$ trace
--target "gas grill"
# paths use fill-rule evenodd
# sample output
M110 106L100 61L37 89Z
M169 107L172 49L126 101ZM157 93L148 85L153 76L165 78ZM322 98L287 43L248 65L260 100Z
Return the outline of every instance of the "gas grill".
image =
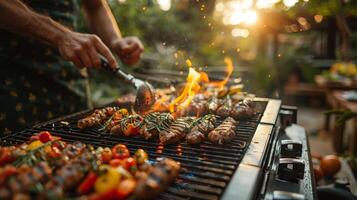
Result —
M137 137L131 138L104 134L96 129L81 130L77 128L77 120L93 111L88 110L39 124L30 129L8 135L1 139L1 145L9 145L24 142L35 133L43 130L47 130L69 142L79 141L96 146L113 146L118 143L126 144L132 154L136 148L142 148L148 152L151 160L163 157L172 158L181 163L181 171L175 183L170 186L158 199L182 200L187 199L198 199L202 200L221 199L229 200L234 199L316 199L315 190L311 169L311 161L306 136L304 129L296 124L296 108L281 106L281 100L262 98L254 98L260 112L253 118L239 121L234 140L225 145L213 145L207 141L198 146L190 146L185 143L162 146L156 141L147 140ZM110 105L127 107L131 105L119 105L114 103Z

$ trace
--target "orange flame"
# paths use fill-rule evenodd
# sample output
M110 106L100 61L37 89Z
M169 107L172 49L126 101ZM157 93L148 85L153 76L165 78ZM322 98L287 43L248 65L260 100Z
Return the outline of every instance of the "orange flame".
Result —
M195 94L199 91L200 87L199 83L201 79L201 74L194 69L190 60L186 60L186 62L189 67L189 72L187 77L185 86L181 94L169 104L169 109L172 114L175 110L175 107L184 108L188 106L192 100Z
M210 86L216 87L223 88L228 81L230 77L233 72L233 63L231 59L232 58L226 57L225 57L224 61L226 65L226 72L227 74L225 78L223 79L225 80L220 81L210 82L209 85Z

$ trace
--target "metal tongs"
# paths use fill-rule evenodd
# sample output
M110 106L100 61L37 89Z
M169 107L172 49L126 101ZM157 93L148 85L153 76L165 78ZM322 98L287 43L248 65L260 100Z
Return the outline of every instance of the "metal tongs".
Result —
M120 79L129 84L135 88L137 92L134 106L134 110L137 112L141 113L150 110L150 109L155 102L156 101L155 96L155 91L153 86L149 83L145 81L136 78L130 74L123 72L117 65L114 70L109 64L107 60L102 56L100 55L101 64L104 69L113 73Z

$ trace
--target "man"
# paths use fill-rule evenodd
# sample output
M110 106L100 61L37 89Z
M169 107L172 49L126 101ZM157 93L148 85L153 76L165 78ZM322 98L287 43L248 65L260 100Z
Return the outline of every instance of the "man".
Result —
M105 57L113 68L117 64L111 52L115 53L125 64L134 64L139 60L143 51L143 46L137 37L126 37L122 38L116 22L105 0L47 0L0 0L0 7L0 134L18 130L44 120L84 109L86 105L83 93L89 89L85 85L86 71L79 69L86 68L101 68L99 54ZM94 34L87 34L74 31L80 6L82 6L89 26Z

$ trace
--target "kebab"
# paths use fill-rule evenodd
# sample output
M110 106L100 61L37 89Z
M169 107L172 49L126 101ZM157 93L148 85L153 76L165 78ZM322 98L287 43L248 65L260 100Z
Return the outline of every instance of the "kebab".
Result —
M80 129L84 129L89 127L96 126L101 124L110 118L119 108L117 107L105 107L107 108L97 109L94 112L88 116L84 118L79 120L77 125Z
M208 138L212 143L217 144L223 144L231 140L232 140L235 135L236 123L237 123L232 117L228 117L216 128L210 132L209 131Z
M199 119L193 123L193 127L189 133L187 134L186 139L187 143L193 145L200 144L205 139L207 134L215 128L216 118L216 116L211 114L209 114Z

